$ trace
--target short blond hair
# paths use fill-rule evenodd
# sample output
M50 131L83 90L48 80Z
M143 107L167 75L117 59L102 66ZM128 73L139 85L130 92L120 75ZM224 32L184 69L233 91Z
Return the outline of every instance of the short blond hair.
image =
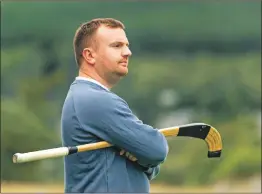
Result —
M83 58L82 53L83 49L90 45L92 41L92 38L95 33L100 26L103 25L110 28L118 28L125 29L125 27L123 23L115 19L111 18L97 18L82 24L81 25L76 31L73 42L74 51L76 63L77 63L78 67L80 67L82 59Z

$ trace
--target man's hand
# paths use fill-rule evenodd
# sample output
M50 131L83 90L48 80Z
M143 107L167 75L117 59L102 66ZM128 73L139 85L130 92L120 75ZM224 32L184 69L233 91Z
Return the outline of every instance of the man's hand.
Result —
M126 150L121 150L120 153L120 155L124 155L130 160L134 162L135 161L137 161L137 158L128 152L124 151Z

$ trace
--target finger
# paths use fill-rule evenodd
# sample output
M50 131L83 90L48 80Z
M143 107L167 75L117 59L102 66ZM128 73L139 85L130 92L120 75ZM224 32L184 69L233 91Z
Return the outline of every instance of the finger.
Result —
M126 151L125 156L129 158L130 154L131 153L127 152Z
M121 150L120 153L120 155L123 155L125 152L125 150Z
M134 157L134 156L129 159L132 161L136 161L138 159Z
M130 160L132 161L137 159L131 154L132 153L126 152L126 157Z

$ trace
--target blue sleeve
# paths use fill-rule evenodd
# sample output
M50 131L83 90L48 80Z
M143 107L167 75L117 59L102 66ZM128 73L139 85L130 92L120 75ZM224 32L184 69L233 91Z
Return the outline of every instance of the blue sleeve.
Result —
M158 166L150 168L149 168L145 171L144 171L147 176L149 180L152 180L159 174L160 170L160 165L158 165Z
M98 137L121 149L129 152L137 158L140 165L146 167L154 167L160 164L166 159L168 152L168 146L167 141L163 134L156 129L148 125L142 123L132 112L125 101L112 93L103 93L103 95L98 95L94 97L78 100L76 104L77 115L82 128L92 133ZM93 101L87 100L91 98L93 99Z

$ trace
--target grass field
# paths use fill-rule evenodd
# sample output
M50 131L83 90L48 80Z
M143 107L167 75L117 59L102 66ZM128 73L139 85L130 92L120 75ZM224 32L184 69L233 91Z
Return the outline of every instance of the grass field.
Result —
M260 193L261 191L261 185L259 186L258 184L254 185L241 184L237 185L225 184L220 184L215 186L202 188L198 187L179 187L163 185L151 185L151 193L157 193L155 192L162 193L208 193L229 192L244 192L249 193L253 192ZM48 184L48 185L37 183L39 184L32 183L10 182L2 182L1 185L1 193L34 193L63 193L63 185L61 184Z
M39 192L43 193L42 192L46 193L47 192L58 193L62 193L63 191L63 185L55 184L44 185L44 184L17 183L13 182L12 183L4 182L1 186L1 190L3 193L14 192ZM151 188L151 192L166 192L170 193L177 192L206 192L204 191L208 192L208 189L200 189L194 188L188 189L190 188L185 189L162 185L152 185Z

